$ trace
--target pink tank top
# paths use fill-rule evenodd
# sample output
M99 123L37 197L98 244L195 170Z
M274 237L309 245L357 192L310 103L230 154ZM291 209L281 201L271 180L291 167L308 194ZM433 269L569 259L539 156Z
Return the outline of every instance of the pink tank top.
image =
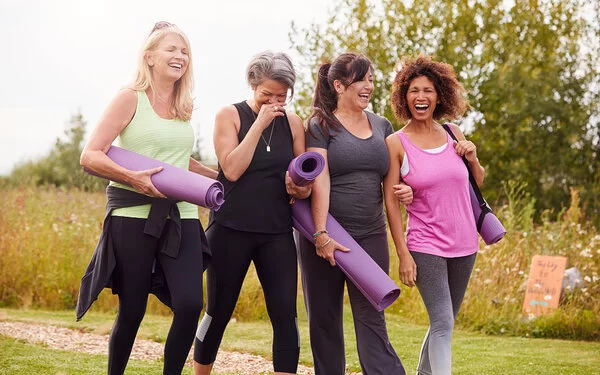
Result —
M460 156L456 154L453 145L453 140L447 135L448 145L441 153L429 153L421 149L412 143L404 133L397 131L398 135L408 156L409 171L403 178L406 183L413 188L413 202L406 206L408 215L407 232L407 245L409 250L424 253L445 257L459 257L474 254L478 249L478 236L470 202L468 172Z

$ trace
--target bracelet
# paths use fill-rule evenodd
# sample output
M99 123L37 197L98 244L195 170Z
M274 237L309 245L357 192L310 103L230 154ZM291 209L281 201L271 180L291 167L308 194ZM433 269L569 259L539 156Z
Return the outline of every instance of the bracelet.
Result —
M322 231L318 231L313 234L313 239L315 239L322 234L329 234L327 230L320 230Z
M326 246L327 245L331 242L331 238L329 238L325 243L319 246L316 246L316 249L320 249Z

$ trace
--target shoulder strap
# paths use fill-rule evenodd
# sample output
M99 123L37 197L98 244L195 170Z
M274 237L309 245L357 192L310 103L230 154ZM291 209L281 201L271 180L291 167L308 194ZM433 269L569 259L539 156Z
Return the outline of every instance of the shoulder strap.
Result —
M483 197L479 188L475 180L468 162L466 158L462 156L463 161L468 171L470 183L477 198L481 211L480 216L477 221L477 229L480 230L484 218L486 213L492 212L487 203ZM454 141L458 142L450 127L447 123L445 123L442 125Z

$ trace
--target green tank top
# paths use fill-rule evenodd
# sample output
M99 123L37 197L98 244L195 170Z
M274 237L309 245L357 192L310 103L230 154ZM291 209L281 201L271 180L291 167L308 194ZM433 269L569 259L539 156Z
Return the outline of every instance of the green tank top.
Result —
M183 169L189 169L189 161L195 139L193 130L189 122L177 119L164 119L158 116L153 109L145 92L137 91L138 100L137 108L133 118L129 124L115 140L114 145L176 166ZM117 209L113 210L112 215L116 216L136 218L147 218L150 210L150 204ZM198 219L198 207L188 202L177 203L182 219ZM136 190L126 185L111 181L109 185L129 190Z

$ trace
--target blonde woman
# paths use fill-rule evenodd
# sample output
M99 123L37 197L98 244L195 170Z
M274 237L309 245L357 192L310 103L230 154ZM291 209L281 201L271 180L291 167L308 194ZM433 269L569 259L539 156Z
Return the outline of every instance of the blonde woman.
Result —
M102 116L81 155L81 165L111 179L107 192L107 215L101 238L82 282L77 310L78 318L82 316L103 288L110 286L119 297L119 310L109 339L108 375L124 374L139 325L144 317L148 297L157 275L163 275L162 299L173 309L174 317L165 345L163 374L180 374L190 349L202 307L202 252L207 249L207 242L198 217L198 209L193 204L168 200L152 183L150 177L162 168L139 171L128 170L115 163L105 155L112 144L215 179L217 172L202 165L190 157L194 143L194 132L189 122L193 107L192 97L193 79L190 45L187 38L179 28L167 22L158 22L150 33L142 49L136 79L132 85L119 91Z

